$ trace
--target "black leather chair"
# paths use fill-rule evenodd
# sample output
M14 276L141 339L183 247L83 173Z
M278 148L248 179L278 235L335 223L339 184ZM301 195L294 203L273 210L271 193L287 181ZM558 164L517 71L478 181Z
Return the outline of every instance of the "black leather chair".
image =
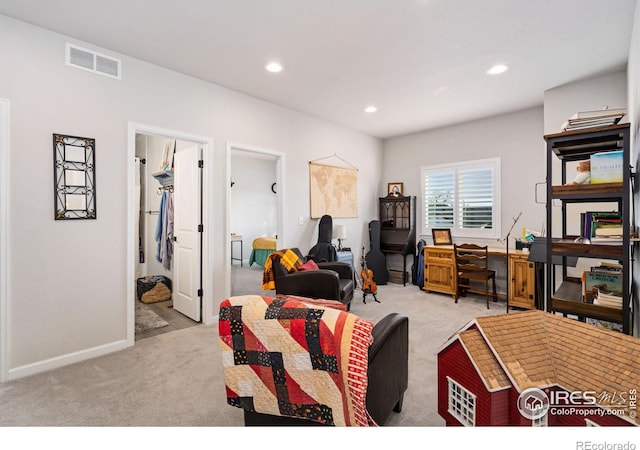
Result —
M408 386L408 318L397 313L393 313L386 316L375 325L372 330L373 342L368 351L368 386L366 398L366 407L372 419L379 425L385 425L392 411L401 412L404 394ZM244 410L245 426L305 426L324 425L317 422L303 419L265 414Z
M350 264L343 262L321 262L317 263L319 270L301 271L289 273L287 269L278 260L271 255L274 278L276 294L293 295L317 299L337 300L346 305L350 310L350 303L354 295L354 279L353 270ZM306 261L298 248L291 248L301 260Z

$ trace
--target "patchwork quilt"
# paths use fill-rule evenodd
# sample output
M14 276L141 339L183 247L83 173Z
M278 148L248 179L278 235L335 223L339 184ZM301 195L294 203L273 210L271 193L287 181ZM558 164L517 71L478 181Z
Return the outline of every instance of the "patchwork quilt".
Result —
M311 303L305 304L297 298L249 295L228 298L220 304L219 327L227 400L230 405L261 413L301 418L337 426L367 426L375 424L366 411L368 352L373 324L345 311Z

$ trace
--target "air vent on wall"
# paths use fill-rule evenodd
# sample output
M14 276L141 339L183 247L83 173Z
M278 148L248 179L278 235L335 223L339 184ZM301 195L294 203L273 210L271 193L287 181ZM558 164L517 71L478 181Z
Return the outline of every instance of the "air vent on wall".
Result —
M73 67L111 77L121 79L121 62L120 60L97 53L91 50L86 49L67 43L66 46L66 64Z

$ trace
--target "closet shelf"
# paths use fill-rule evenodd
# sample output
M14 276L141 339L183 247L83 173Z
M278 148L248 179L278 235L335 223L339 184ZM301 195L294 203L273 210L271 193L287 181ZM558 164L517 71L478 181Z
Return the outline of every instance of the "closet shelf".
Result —
M165 170L167 171L162 171L154 173L152 175L160 184L162 186L172 186L173 184L174 176L173 171L169 170Z

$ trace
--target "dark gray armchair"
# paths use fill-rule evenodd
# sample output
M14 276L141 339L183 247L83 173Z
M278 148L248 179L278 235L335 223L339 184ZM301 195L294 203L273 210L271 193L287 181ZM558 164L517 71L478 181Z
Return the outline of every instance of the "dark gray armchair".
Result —
M300 271L289 273L285 267L280 264L280 260L270 255L274 276L276 294L293 295L317 299L337 300L346 305L350 310L350 303L354 295L354 273L350 264L343 262L321 262L317 263L319 270ZM302 261L306 261L298 248L292 248Z

